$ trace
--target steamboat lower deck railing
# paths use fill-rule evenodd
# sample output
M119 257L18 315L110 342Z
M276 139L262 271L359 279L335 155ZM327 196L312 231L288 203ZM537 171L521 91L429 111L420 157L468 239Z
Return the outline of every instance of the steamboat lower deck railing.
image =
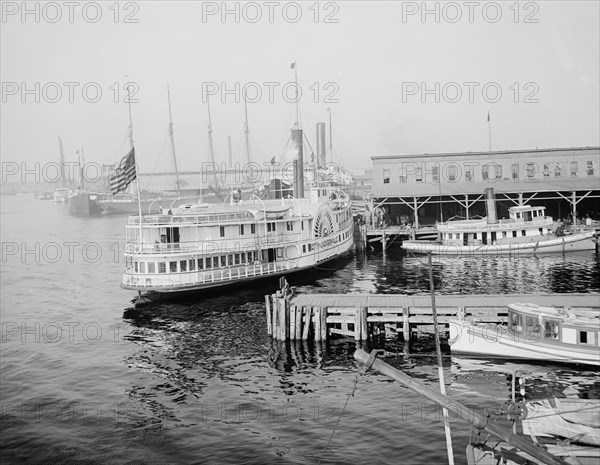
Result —
M198 285L240 280L278 273L294 269L298 266L298 262L294 260L290 260L281 262L257 263L239 267L234 266L225 268L191 272L142 274L133 272L133 268L129 268L124 272L123 279L123 285L139 288L157 289L161 288L166 289L170 288L191 287Z

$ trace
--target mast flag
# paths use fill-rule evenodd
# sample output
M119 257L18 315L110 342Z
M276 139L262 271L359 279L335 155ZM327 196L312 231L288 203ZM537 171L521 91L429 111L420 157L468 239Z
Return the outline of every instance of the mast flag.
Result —
M135 149L132 147L129 153L125 155L117 167L116 167L114 175L110 177L109 183L112 194L114 195L127 189L127 188L133 180L137 179L135 160Z

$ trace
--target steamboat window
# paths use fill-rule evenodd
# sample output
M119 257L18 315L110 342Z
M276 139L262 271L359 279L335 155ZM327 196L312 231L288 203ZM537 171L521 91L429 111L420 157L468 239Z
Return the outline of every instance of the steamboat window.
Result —
M267 261L268 259L268 251L266 250L262 250L262 259L263 261Z
M228 265L230 266L234 264L234 259L233 255L229 254L231 255L228 255Z
M538 228L538 230L541 236L542 234L543 236L543 228Z
M224 226L220 226L220 237L224 237L225 235L225 228Z
M256 224L251 224L251 234L255 234L256 232Z
M306 253L306 246L304 243L302 247L303 253Z
M526 230L521 230L521 234L522 236L526 236Z
M187 271L187 260L181 260L180 263L180 271L183 272Z
M304 221L301 221L301 229L303 232L304 228Z
M286 229L289 231L293 231L293 223L292 221L288 221L287 223L286 221Z
M276 226L274 222L270 222L268 223L267 224L267 232L274 232L276 230Z
M588 332L586 331L579 331L579 343L583 344L587 344L588 342Z
M153 262L149 262L148 265L148 273L155 273L155 263Z
M177 271L177 262L175 261L171 261L173 262L169 262L169 271L172 273L176 273Z
M237 252L234 256L234 262L236 265L240 263L240 254L238 253Z
M192 259L192 260L189 261L189 271L195 271L196 267L195 268L196 262L196 261Z
M282 248L278 248L276 249L277 257L279 258L283 257L283 250Z
M506 231L502 231L502 237L505 238L507 237L507 233Z
M227 266L227 256L223 255L225 256L221 256L220 259L221 266L223 267Z
M140 262L139 267L140 265L140 273L144 273L146 272L145 270L146 266L145 268L146 263L144 262Z
M515 230L512 231L512 236L516 238L517 236L517 231Z
M239 229L239 233L240 235L244 235L245 231L244 230L244 224L240 224Z
M140 272L138 270L138 263L136 260L134 263L134 269L135 273L136 273Z
M166 273L166 263L164 262L159 262L158 265L158 269L159 273Z
M204 269L204 259L202 258L200 258L197 260L198 270L200 270ZM208 265L207 267L209 267Z
M213 257L213 268L215 268L219 267L219 257Z

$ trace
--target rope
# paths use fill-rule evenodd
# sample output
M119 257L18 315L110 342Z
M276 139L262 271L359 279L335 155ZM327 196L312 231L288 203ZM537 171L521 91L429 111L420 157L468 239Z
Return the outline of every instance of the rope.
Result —
M327 444L320 457L317 463L319 465L321 462L330 445L334 435L338 427L343 414L349 401L350 397L353 397L357 388L357 384L359 379L362 374L360 368L359 368L356 375L354 380L352 392L348 394L340 415L337 420L336 424L333 429Z

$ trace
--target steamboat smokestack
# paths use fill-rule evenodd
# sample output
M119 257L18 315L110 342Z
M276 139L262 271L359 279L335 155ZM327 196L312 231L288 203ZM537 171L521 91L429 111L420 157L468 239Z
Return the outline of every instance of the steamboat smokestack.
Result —
M487 215L487 224L493 224L497 223L497 217L496 210L495 197L493 188L485 188L486 207Z
M294 198L304 198L304 173L303 150L303 133L302 129L292 129L292 142L297 151L293 166L294 166L294 177L293 181L294 185Z
M317 157L318 165L323 167L326 166L326 141L325 122L318 122L316 125L316 143Z

